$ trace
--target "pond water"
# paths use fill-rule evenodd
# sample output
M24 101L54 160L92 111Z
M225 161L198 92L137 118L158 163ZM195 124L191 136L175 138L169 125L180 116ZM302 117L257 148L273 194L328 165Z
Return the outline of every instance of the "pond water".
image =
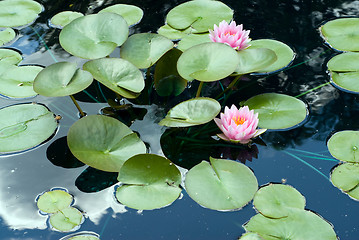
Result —
M37 102L45 104L51 111L62 117L55 137L39 147L28 152L0 157L0 239L6 240L23 239L59 239L69 234L52 230L48 225L47 216L39 214L35 200L38 195L53 188L66 188L75 198L74 206L85 213L86 219L77 231L89 231L99 233L102 240L119 239L236 239L244 233L243 225L256 213L251 202L240 211L222 212L203 208L195 202L183 190L181 198L165 208L142 212L125 207L116 202L114 197L116 174L107 173L88 168L71 157L67 148L65 137L69 128L78 118L77 110L69 97L53 98L39 96L30 99L20 100L0 99L0 107L23 102ZM176 136L186 136L186 131L170 132L157 124L172 106L196 92L196 82L177 98L170 99L157 96L147 78L147 93L134 100L124 102L133 105L133 110L117 113L117 117L130 124L132 130L137 132L148 147L149 152L166 156L182 167L190 167L211 156L240 160L253 170L260 186L271 182L286 183L294 187L306 197L306 208L319 214L333 225L337 236L344 240L359 240L359 203L333 186L329 179L331 169L339 163L329 155L326 143L329 137L336 131L359 129L359 112L358 97L327 85L300 97L309 107L310 114L304 124L289 131L269 131L262 135L263 144L256 143L252 149L239 149L232 145L199 145L195 147L183 144L185 155L178 155L169 144L176 144ZM264 77L251 76L239 83L238 88L227 100L226 105L235 104L259 93L274 92L295 96L329 81L325 63L336 53L324 45L317 29L321 23L338 17L349 16L359 16L359 1L325 0L270 0L251 0L233 1L225 0L223 2L235 10L234 20L251 30L251 39L271 38L284 42L296 52L296 57L291 67L279 73ZM134 4L144 10L145 15L141 22L131 29L131 33L144 32L156 32L163 23L168 11L183 1L174 0L140 1L78 1L38 1L45 6L45 10L31 27L19 29L19 38L11 47L20 50L25 58L22 64L35 64L47 66L54 62L53 57L40 40L34 29L40 34L57 60L73 61L79 64L85 61L70 56L62 50L58 42L59 30L48 27L48 19L60 11L69 10L90 14L115 3ZM94 83L88 92L96 101L83 93L75 95L87 115L99 113L107 105L103 97L115 99L113 93ZM209 85L203 89L203 96L220 86ZM168 139L160 136L165 132L172 134ZM219 131L210 125L213 135ZM112 55L119 54L117 50Z

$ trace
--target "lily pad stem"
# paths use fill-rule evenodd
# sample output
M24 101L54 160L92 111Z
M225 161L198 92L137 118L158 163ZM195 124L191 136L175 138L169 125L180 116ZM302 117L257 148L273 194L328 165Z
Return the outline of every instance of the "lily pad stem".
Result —
M236 85L239 79L242 75L237 75L228 86L223 92L218 95L217 95L216 99L220 98L220 97L228 91L234 86Z
M204 84L205 83L201 81L198 87L196 95L196 98L200 97L200 95L202 88Z
M309 93L320 88L330 84L330 82L327 82L318 86L308 90L303 93L299 94L300 95L295 96L295 98L299 98L300 97L307 94L308 93Z
M70 97L73 102L80 113L81 118L82 117L86 116L86 115L82 110L81 108L75 99L71 94Z

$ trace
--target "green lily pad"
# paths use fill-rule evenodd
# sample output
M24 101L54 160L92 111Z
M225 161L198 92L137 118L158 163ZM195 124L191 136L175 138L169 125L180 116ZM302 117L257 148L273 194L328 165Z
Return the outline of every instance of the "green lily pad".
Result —
M72 95L81 91L87 88L92 83L93 79L92 75L89 72L78 69L76 63L66 62L60 62L51 65L42 70L37 76L34 82L34 90L39 94L44 96L53 97L65 96Z
M337 50L346 51L359 51L359 18L339 18L341 19L336 19L328 22L323 25L319 29L322 36L331 47Z
M260 72L261 70L266 68L271 65L276 61L277 61L277 56L274 51L271 50L266 48L248 48L250 49L246 49L239 51L238 50L239 63L236 70L235 69L235 74L237 74L241 75L250 73L255 72Z
M2 0L0 3L0 27L13 27L22 26L30 23L34 21L38 16L38 15L43 9L42 5L35 1L31 0Z
M74 20L64 27L60 33L59 38L60 44L66 51L75 56L87 59L94 59L108 56L118 46L122 45L126 40L129 32L127 23L120 15L112 13L100 13L83 16Z
M198 125L206 123L210 121L216 117L219 113L221 109L221 105L215 100L210 98L199 97L197 98L191 99L180 103L174 107L169 111L164 119L159 122L159 125L171 127L185 127Z
M86 231L81 231L83 232L79 232L72 234L68 235L60 239L61 240L100 240L99 235L97 233Z
M50 23L55 27L62 28L67 25L74 20L80 17L84 16L85 15L79 12L69 11L64 11L59 13L58 13L55 15L50 19Z
M231 160L227 160L211 158L210 159L211 166L208 162L203 161L188 171L185 180L185 187L187 192L191 198L202 206L216 210L232 210L241 208L254 198L253 197L258 188L257 180L252 171L245 165Z
M13 40L16 36L16 35L15 31L11 28L7 28L1 31L0 32L0 46L1 46Z
M334 86L341 90L349 92L358 94L359 92L359 71L357 72L348 72L342 73L330 72L332 83Z
M28 103L26 104L19 104L6 107L0 109L0 153L8 153L20 151L35 147L45 141L53 135L58 125L53 113L48 110L45 106L33 103Z
M335 133L328 141L327 145L328 149L332 156L341 161L356 163L358 163L359 161L359 131L352 131L346 130L348 131L343 131Z
M228 76L234 72L238 64L238 58L237 53L234 49L227 45L222 43L217 43L212 42L208 43L205 43L193 46L184 52L179 59L177 64L177 68L180 75L185 79L189 81L196 79L200 81L208 82L215 81L222 79Z
M195 32L195 30L190 27L186 29L182 30L175 29L170 26L166 24L162 26L157 30L157 33L167 38L172 40L176 40L181 39L191 33Z
M1 50L0 48L0 62L1 64L4 63L16 65L22 61L22 56L18 52L11 49L2 48Z
M119 173L118 180L123 184L116 190L116 197L118 201L127 206L135 209L148 210L160 208L169 205L178 198L181 192L179 185L181 182L181 176L180 172L174 164L166 158L152 154L139 154L127 160L123 165Z
M255 96L244 102L244 105L247 105L251 110L253 109L258 114L259 122L258 126L261 128L270 129L284 129L292 127L297 125L304 121L307 115L307 109L305 103L300 100L290 96L282 94L272 93L266 93Z
M68 207L51 215L49 220L52 227L62 232L66 232L70 231L81 224L83 220L83 216L81 212L77 209L72 207Z
M24 98L36 96L37 94L33 89L33 83L35 78L38 74L43 68L38 66L23 66L19 67L15 65L0 64L0 94L1 94L7 97L14 98ZM2 71L2 67L6 67L6 71Z
M140 22L143 16L143 13L142 9L138 7L133 5L121 4L116 4L114 5L113 5L101 10L100 13L105 12L109 12L118 14L122 16L126 21L129 26L135 25L136 24Z
M214 24L217 24L223 20L226 20L228 23L233 17L233 10L223 3L219 1L197 0L195 1L189 1L179 5L172 9L167 15L166 21L172 28L179 29L186 29L191 27L197 31L198 33L203 32L207 32L208 30L213 28Z
M258 40L254 40L250 42L251 45L249 49L264 48L270 49L270 50L274 51L277 56L277 60L272 64L267 67L261 69L255 72L267 74L281 70L286 67L291 63L294 58L295 54L291 48L287 45L279 41L270 39L260 39Z
M209 36L209 33L205 33L203 34L190 34L183 37L181 41L179 41L177 48L184 52L186 50L196 45L203 43L212 42Z
M85 236L77 236L69 238L68 240L100 240L100 238L93 236L89 236L83 235Z
M258 211L263 215L270 218L280 218L288 216L293 208L300 209L304 210L305 206L305 199L303 195L294 188L288 185L278 184L271 184L260 188L257 192L254 197L253 204Z
M350 163L339 164L332 172L331 175L331 180L334 186L335 186L354 198L358 200L359 200L359 164L355 163L356 164Z
M120 52L121 58L128 60L136 66L141 69L148 68L157 62L160 57L164 55L168 51L173 48L173 42L165 37L161 35L152 33L138 33L140 34L135 34L129 37L129 38L123 45Z
M100 115L92 115L81 118L70 127L67 138L69 148L74 156L84 163L94 168L110 172L119 172L120 169L124 162L132 156L146 152L146 146L126 125L113 118Z
M141 92L144 88L145 85L143 76L141 71L135 66L131 63L126 60L118 58L104 58L90 61L84 64L83 69L90 72L96 80L100 82L115 92L125 97L129 98L133 98L137 96L136 94Z
M39 197L37 201L37 205L39 209L43 212L50 213L55 213L69 207L73 201L73 197L68 192L61 190L53 190L46 192Z
M160 59L157 63L155 68L154 79L154 85L159 96L168 96L172 95L177 96L183 92L187 85L187 81L181 77L178 73L176 65L178 60L182 53L180 50L174 48L169 51L163 56Z
M264 239L260 237L257 233L253 233L249 232L250 233L246 233L242 235L239 239L240 240L262 240Z

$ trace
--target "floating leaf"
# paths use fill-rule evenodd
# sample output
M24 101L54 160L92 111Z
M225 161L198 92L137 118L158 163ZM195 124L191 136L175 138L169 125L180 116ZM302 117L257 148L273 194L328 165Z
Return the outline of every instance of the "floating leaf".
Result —
M0 32L0 46L1 46L13 40L16 36L16 35L15 31L11 28L7 28L1 31Z
M79 232L71 234L61 238L60 240L99 240L99 234L93 232L85 231L81 231L83 232Z
M328 149L332 156L341 161L356 163L358 163L359 161L359 131L352 131L346 130L348 131L343 131L335 133L328 141L327 145Z
M179 59L177 64L177 68L180 75L187 80L191 81L195 79L206 82L216 81L226 77L233 73L236 68L238 64L238 58L237 53L234 49L227 45L222 43L216 43L212 42L210 43L205 43L193 46L184 52Z
M216 100L209 98L199 97L197 98L191 99L180 103L174 107L168 112L166 116L159 124L159 125L171 127L185 127L203 124L208 122L215 118L218 114L220 112L221 108L220 104Z
M305 204L305 199L303 195L294 188L288 185L278 184L271 184L260 188L257 192L254 197L253 204L258 211L263 215L270 218L280 218L288 216L293 208L300 209L304 210Z
M359 75L359 71L357 72L350 72L342 73L330 72L331 78L333 85L341 90L347 91L353 93L359 93L359 81L358 83Z
M55 213L69 207L73 201L73 197L68 192L61 190L52 190L47 192L46 192L39 197L37 201L37 206L42 212L51 213Z
M286 67L291 63L294 58L294 53L292 49L288 46L282 42L270 39L260 39L258 40L254 40L250 42L251 45L249 49L264 48L270 49L270 50L274 51L277 56L277 60L272 64L267 67L261 69L256 72L260 73L264 73L267 74L281 70Z
M332 172L331 175L331 180L334 186L335 186L343 191L352 197L358 200L359 200L359 164L355 163L356 164L350 163L339 164Z
M133 5L121 4L116 4L114 5L113 5L101 10L100 13L105 12L109 12L118 14L122 16L126 21L129 26L135 25L136 24L140 22L143 16L143 13L142 9L138 7Z
M328 22L323 25L319 29L322 36L333 49L344 51L359 51L359 27L358 29L359 22L359 18L339 18L341 19L336 19Z
M166 21L172 28L179 29L186 29L191 27L197 31L198 33L203 32L207 32L208 30L213 28L214 24L217 24L223 20L226 20L228 23L233 17L233 10L223 3L219 1L197 0L195 1L189 1L179 5L172 9L167 15Z
M53 113L48 110L45 106L38 104L29 103L25 104L19 104L6 107L0 109L0 153L7 153L25 150L36 146L47 140L52 135L53 135L58 125Z
M79 12L69 11L64 11L59 13L58 13L55 15L50 19L50 23L54 26L60 28L62 28L74 20L85 15Z
M228 160L210 158L211 166L208 162L203 161L188 171L185 180L185 187L187 192L191 198L202 206L216 210L232 210L241 208L251 201L258 188L257 180L252 171L245 165L234 161Z
M290 96L282 94L272 93L265 93L252 97L243 104L248 106L252 110L259 114L259 122L258 126L261 128L270 129L284 129L292 127L297 125L304 121L307 115L307 109L305 103L300 100Z
M2 0L0 3L0 27L15 27L25 25L30 23L34 21L42 10L42 5L35 1L31 0Z
M111 53L118 46L122 45L126 40L129 32L127 23L120 15L112 13L101 13L95 14L88 15L75 19L63 28L59 36L60 44L66 51L75 56L87 59L93 59L105 57Z
M182 40L180 41L179 42L177 48L181 50L182 51L184 51L194 46L199 44L208 42L212 42L209 36L209 33L206 33L202 34L192 34L184 36Z
M80 119L70 127L67 138L69 147L71 151L79 160L92 167L105 171L114 172L118 172L125 161L135 155L146 152L146 146L128 127L119 121L113 118L99 115L91 115Z
M169 39L173 40L177 40L182 38L193 32L194 30L190 27L186 29L182 30L175 29L170 26L166 24L167 25L162 26L157 30L158 34L159 34L168 38Z
M181 175L178 169L172 162L165 158L154 154L140 154L131 158L124 163L119 173L118 180L123 183L116 191L116 197L118 201L129 207L142 210L149 210L163 207L169 205L178 198L181 192L179 185L181 182Z
M83 216L81 212L77 209L72 207L69 207L51 215L49 220L52 227L62 232L66 232L70 231L81 224L83 220Z
M260 237L257 233L253 233L249 232L250 233L246 233L242 235L239 239L240 240L262 240L264 239Z
M22 57L18 52L11 49L2 48L1 50L0 48L0 63L2 64L4 63L16 65L22 61Z
M255 72L260 72L261 70L266 68L271 65L277 60L277 56L274 51L271 50L267 48L248 48L250 49L246 49L239 51L238 50L239 63L236 70L235 69L235 74L237 74L241 75L250 73Z
M129 61L139 68L143 69L148 68L157 62L159 58L168 51L173 48L173 42L165 37L161 35L152 33L138 33L140 34L135 34L129 37L129 39L125 42L121 48L121 52L120 53L121 57Z

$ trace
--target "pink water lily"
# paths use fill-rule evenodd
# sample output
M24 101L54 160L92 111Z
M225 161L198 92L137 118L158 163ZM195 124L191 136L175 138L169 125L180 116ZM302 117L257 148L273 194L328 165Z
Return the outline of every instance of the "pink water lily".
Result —
M236 25L236 21L232 21L229 25L225 20L221 21L219 25L220 26L214 25L214 30L209 30L210 34L209 35L212 42L217 42L224 43L228 45L237 50L241 50L246 48L250 46L249 42L252 40L249 37L250 30L247 31L243 29L243 25Z
M257 129L258 123L258 113L254 113L254 110L249 110L248 106L244 106L239 109L234 105L232 105L231 108L225 107L224 113L220 113L220 119L215 117L214 121L224 134L217 134L217 136L226 141L229 141L237 143L246 144L250 142L252 138L254 138L265 132L268 129Z

